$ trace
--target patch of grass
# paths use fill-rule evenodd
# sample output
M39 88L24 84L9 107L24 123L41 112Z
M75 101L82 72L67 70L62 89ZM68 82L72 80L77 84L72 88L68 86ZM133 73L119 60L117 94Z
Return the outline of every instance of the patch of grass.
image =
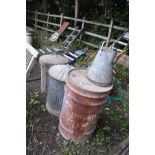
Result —
M68 147L66 149L65 147L64 153L63 151L64 155L75 155L75 150L71 149L73 148Z
M106 125L103 129L103 131L108 132L112 131L111 130L111 127L107 125L107 127Z
M41 112L46 112L47 111L45 105L43 104L41 104L40 100L40 96L39 92L35 91L30 94L30 96L31 94L29 104L27 105L26 118L27 116L28 120L32 120L34 117L36 113Z
M105 137L101 132L97 132L96 137L96 142L97 142L101 143L105 141Z
M116 63L116 65L114 67L115 72L114 76L121 85L122 88L126 90L128 90L129 78L129 69L123 65L118 63Z
M40 104L40 101L38 100L39 94L37 91L35 91L31 94L31 98L29 104L33 106Z

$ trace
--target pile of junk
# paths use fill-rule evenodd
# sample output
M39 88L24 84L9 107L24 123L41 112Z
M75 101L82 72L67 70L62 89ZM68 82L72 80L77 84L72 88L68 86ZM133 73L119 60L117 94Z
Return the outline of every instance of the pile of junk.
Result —
M97 125L97 122L101 112L104 105L107 101L109 94L113 87L112 78L113 80L113 71L114 59L117 53L112 47L104 47L104 42L97 52L96 56L91 64L88 68L77 68L72 65L72 61L79 57L87 52L86 48L82 50L75 50L73 54L73 52L69 52L66 54L59 54L61 50L56 48L48 49L50 53L46 53L41 55L38 60L40 64L41 70L41 92L47 95L46 100L46 107L49 113L58 117L59 117L59 130L61 134L65 139L69 140L78 141L87 140L93 133ZM33 61L37 59L39 54L37 50L33 48L31 44L27 42L26 52L26 66L27 76L29 76L28 72L32 67Z

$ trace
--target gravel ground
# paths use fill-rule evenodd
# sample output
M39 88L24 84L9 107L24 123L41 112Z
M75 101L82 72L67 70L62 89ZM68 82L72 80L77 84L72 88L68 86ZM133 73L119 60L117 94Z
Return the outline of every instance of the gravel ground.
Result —
M27 107L26 109L27 113L27 117L26 132L27 136L26 149L27 155L107 155L109 151L113 150L113 147L118 145L121 141L128 137L128 104L121 102L117 102L117 104L110 105L106 105L103 109L103 111L97 125L97 127L91 138L88 140L83 142L77 143L70 141L65 140L61 135L58 130L58 125L59 121L58 117L52 115L48 113L45 106L46 102L46 94L41 94L40 89L40 70L39 63L36 63L34 67L28 82L26 84ZM33 81L29 81L33 79L37 79Z

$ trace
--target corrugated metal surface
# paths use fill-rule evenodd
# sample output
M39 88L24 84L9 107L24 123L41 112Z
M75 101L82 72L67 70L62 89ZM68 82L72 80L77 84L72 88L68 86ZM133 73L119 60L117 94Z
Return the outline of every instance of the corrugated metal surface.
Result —
M104 88L103 87L99 89L99 86L97 86L92 83L86 78L87 72L86 70L80 69L75 69L71 71L70 70L69 75L66 83L63 104L60 117L59 130L63 137L67 139L75 140L79 141L88 139L94 131L96 127L97 121L101 111L104 104L107 100L107 97L109 92L112 88L112 86L111 86ZM79 81L81 77L81 83L80 85Z
M62 106L64 94L64 86L66 82L66 80L68 73L69 70L73 69L73 67L68 65L57 65L50 67L50 68L48 72L48 93L47 97L46 106L47 110L52 114L58 116L60 115L60 113Z
M46 105L47 110L52 114L56 116L59 116L62 106L64 94L64 88L65 82L59 81L49 76L48 83L48 91Z

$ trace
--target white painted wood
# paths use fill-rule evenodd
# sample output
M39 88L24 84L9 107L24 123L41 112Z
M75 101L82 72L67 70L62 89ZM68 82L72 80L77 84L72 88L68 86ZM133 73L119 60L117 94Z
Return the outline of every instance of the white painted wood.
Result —
M95 37L105 40L107 40L107 36L106 38L105 36L93 33L92 32L84 31L84 34Z
M36 59L38 57L39 53L34 47L31 47L33 46L28 43L26 43L26 48Z
M60 28L62 26L63 18L63 13L61 13L60 24Z
M106 47L108 47L109 42L111 35L111 33L113 25L113 20L111 20L110 24L109 33L108 31L108 36L106 44Z
M26 43L26 77L28 78L33 67L35 63L36 59L39 55L39 52L35 49L27 42Z
M48 28L49 17L49 13L48 11L47 18L47 23L46 27Z

